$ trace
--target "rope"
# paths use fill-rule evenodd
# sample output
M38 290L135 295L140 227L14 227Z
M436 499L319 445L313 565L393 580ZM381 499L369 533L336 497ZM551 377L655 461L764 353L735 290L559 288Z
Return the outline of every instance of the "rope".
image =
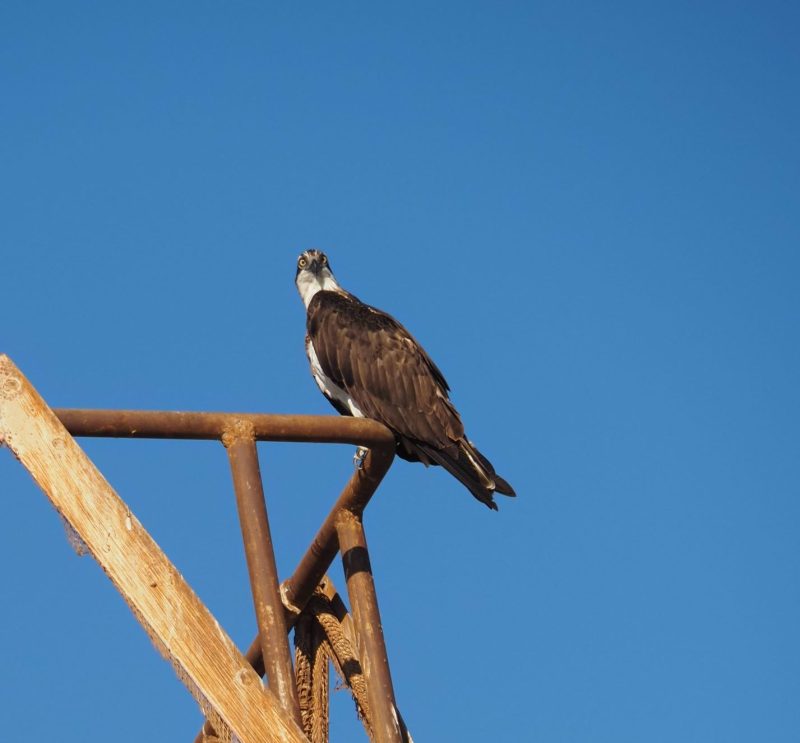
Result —
M295 673L303 731L312 743L329 743L329 662L333 654L323 629L311 611L304 611L300 616L295 626Z
M342 683L349 688L356 707L356 711L370 740L373 740L370 719L366 680L352 639L347 635L353 630L352 626L346 626L340 618L333 603L319 588L311 598L295 624L295 669L304 731L312 743L328 743L329 715L329 695L328 660L332 664ZM414 742L397 710L404 743ZM341 604L337 595L333 598Z
M331 649L325 637L324 631L318 622L313 622L313 643L314 651L312 673L312 687L311 692L312 706L311 743L328 743L329 737L329 658L331 654Z
M318 591L312 597L298 619L295 628L295 672L304 732L313 743L327 743L329 722L329 691L328 660L332 663L339 678L350 690L356 706L357 714L370 738L371 734L368 715L368 707L365 678L354 649L347 637L330 601L322 592Z
M312 616L305 612L300 615L296 623L294 633L295 655L295 674L303 731L308 738L311 734L313 702L312 694L313 680L312 675L313 665L311 660L313 656Z

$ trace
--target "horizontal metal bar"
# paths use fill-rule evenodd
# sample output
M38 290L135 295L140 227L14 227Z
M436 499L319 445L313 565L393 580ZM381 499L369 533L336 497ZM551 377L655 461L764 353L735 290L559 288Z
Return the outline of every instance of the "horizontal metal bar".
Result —
M79 409L52 409L73 436L102 437L217 440L237 421L245 421L252 426L255 439L261 441L344 443L369 447L394 447L394 436L385 426L371 419L339 416L326 416L208 412Z

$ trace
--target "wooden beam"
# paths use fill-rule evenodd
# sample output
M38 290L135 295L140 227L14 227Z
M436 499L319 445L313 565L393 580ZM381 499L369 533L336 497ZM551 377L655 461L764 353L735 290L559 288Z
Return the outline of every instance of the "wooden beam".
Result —
M202 602L16 366L6 355L0 355L0 443L7 445L40 486L61 515L74 528L162 653L171 661L181 681L187 686L224 741L235 738L244 743L308 743L299 726L283 711L273 694L267 689Z

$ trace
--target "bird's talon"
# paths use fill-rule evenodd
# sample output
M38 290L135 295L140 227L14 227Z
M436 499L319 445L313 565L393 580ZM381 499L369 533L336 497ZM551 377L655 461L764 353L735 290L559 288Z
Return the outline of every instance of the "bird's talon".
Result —
M353 458L356 469L363 469L364 461L369 450L364 447L358 447L355 454Z

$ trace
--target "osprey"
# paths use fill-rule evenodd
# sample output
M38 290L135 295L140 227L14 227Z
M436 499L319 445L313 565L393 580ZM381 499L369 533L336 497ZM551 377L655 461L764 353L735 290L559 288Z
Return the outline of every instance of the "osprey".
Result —
M495 473L493 466L466 437L460 417L449 398L449 387L440 370L408 331L393 317L364 303L340 287L333 276L326 254L316 250L307 250L298 257L295 282L307 310L306 351L314 378L321 391L341 415L372 418L386 425L396 436L398 456L409 461L442 466L464 484L477 499L493 510L498 510L492 494L516 495L511 486Z

